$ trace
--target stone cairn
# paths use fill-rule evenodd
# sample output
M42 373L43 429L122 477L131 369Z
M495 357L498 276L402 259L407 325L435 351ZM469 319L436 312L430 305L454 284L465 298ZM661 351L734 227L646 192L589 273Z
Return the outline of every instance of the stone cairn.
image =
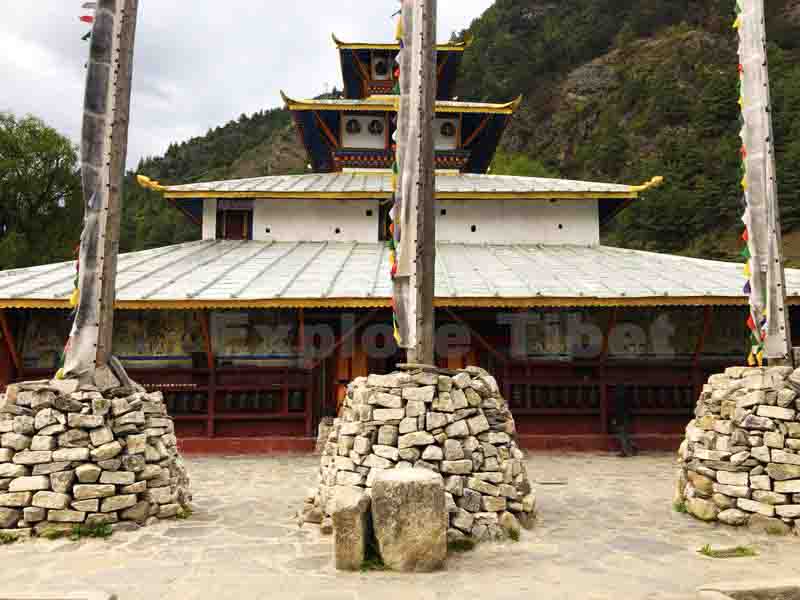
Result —
M515 441L515 422L495 380L486 370L474 367L453 371L408 365L391 374L356 378L349 386L345 402L326 439L321 459L320 485L307 499L300 518L305 522L322 523L324 532L331 532L334 495L344 487L363 488L369 496L378 474L387 469L425 469L440 474L443 479L449 523L447 537L451 540L470 536L478 542L519 535L520 526L531 528L535 519L535 498L528 479L522 453Z
M798 531L800 518L800 371L787 367L749 368L732 366L722 374L712 375L704 387L696 407L695 417L686 428L686 437L678 451L681 468L676 494L676 502L694 516L705 521L716 521L735 526L749 525L753 529L777 534Z
M93 386L81 386L77 380L55 380L11 384L0 398L0 532L17 537L71 532L75 525L94 527L109 524L115 529L135 527L178 515L191 501L188 476L178 453L173 421L168 415L161 392L148 393L140 386L110 388L102 392Z

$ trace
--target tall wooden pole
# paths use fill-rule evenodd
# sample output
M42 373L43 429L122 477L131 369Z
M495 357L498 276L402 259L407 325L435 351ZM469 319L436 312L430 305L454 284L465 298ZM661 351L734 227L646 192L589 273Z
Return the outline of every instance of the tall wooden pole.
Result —
M434 122L437 78L436 67L436 38L437 0L403 0L404 42L401 54L401 94L398 123L398 161L400 172L399 194L403 205L398 220L403 231L398 257L399 270L395 279L395 299L400 319L400 345L406 349L409 362L430 364L434 362L434 301L436 240L434 199L435 193Z
M753 355L759 359L764 356L774 364L791 364L793 360L789 314L786 302L785 276L778 195L767 52L767 43L764 0L739 0L740 11L736 23L740 40L739 50L741 85L741 103L744 122L741 134L743 143L742 150L745 172L742 184L744 188L746 207L743 219L747 230L749 286L751 313L750 327L753 333Z
M81 149L81 163L85 213L79 260L78 299L75 318L66 352L63 376L93 381L97 369L107 366L111 358L113 331L116 275L119 244L123 175L126 162L134 47L139 0L99 0L95 16L87 75Z

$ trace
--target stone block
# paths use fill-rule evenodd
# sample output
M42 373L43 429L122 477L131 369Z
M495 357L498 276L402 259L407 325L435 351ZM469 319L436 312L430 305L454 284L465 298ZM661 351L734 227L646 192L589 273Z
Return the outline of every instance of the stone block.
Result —
M413 447L414 446L426 446L434 443L434 438L429 432L414 432L399 437L398 442L398 446L400 449Z
M767 517L772 517L775 513L775 507L769 504L759 502L740 497L737 501L737 507L742 510L749 512L760 514Z
M755 490L752 493L752 499L759 502L773 505L784 504L788 502L788 497L783 494L771 491Z
M110 472L106 471L101 474L99 482L102 484L129 485L133 484L136 480L136 474L132 472L122 471Z
M68 493L75 479L75 475L74 471L65 471L61 472L50 474L50 486L53 491L61 493Z
M46 509L59 510L65 509L69 504L71 499L69 495L55 492L41 491L35 494L32 498L32 503L34 507Z
M86 513L84 512L72 510L49 510L47 518L49 522L60 523L83 523L86 517Z
M460 420L462 421L457 421L449 425L445 428L445 433L448 438L465 438L471 435L467 420Z
M99 508L99 499L88 500L76 501L71 503L71 508L74 510L84 512L98 512Z
M751 493L750 487L744 486L736 486L720 484L713 484L713 491L728 496L739 498L749 498Z
M746 524L750 518L750 514L734 508L724 510L716 516L719 521L732 526L740 526Z
M119 455L122 451L122 445L117 441L113 441L91 450L91 458L95 461L102 461L112 459Z
M92 499L97 498L104 498L113 496L116 489L114 485L108 484L105 485L79 484L73 487L73 493L76 500ZM159 466L159 472L161 470Z
M489 423L485 415L481 414L466 420L469 429L470 435L476 436L485 431L489 431L490 427Z
M97 483L103 470L101 468L93 464L85 464L77 467L75 471L78 481L82 484L92 484Z
M443 481L439 475L420 469L401 470L393 469L380 473L373 485L372 500L372 512L375 534L381 556L387 567L399 571L428 572L443 568L447 553L447 519Z
M448 423L448 419L447 414L438 412L428 412L426 416L426 424L425 429L428 431L432 431L436 429L444 428Z
M28 449L31 443L31 438L32 437L16 433L11 432L5 433L0 437L0 445L5 448L9 448L18 452Z
M721 484L736 486L745 486L749 485L749 473L740 472L733 472L719 471L717 474L717 481Z
M105 426L93 430L89 433L92 446L99 447L114 441L114 435L112 431L109 427Z
M370 512L371 499L361 488L343 487L338 489L334 492L332 515L334 534L334 548L335 565L338 570L359 571L365 559L371 533Z
M457 460L455 461L442 461L441 468L442 473L460 475L470 474L473 469L473 462L470 460Z
M773 463L784 464L796 465L800 466L800 455L780 450L775 449L771 451L771 459Z
M392 421L400 421L405 418L405 409L401 408L399 409L375 409L373 412L373 420L381 422Z
M778 406L774 406L760 405L757 410L757 416L781 420L790 421L794 420L796 413L794 409L783 408Z
M27 465L34 465L52 462L52 451L37 451L23 450L15 454L13 460L14 464Z
M29 469L27 466L10 463L0 464L0 478L10 478L23 477L28 475Z
M23 520L27 523L37 523L46 520L47 511L43 508L31 506L23 509ZM2 514L2 509L0 509L0 515ZM0 522L2 520L2 516L0 516Z
M73 428L90 429L94 429L103 426L104 420L103 416L87 414L71 413L68 416L68 426Z
M89 448L64 448L53 452L52 459L55 461L76 462L89 460L90 454Z
M378 430L378 436L377 443L381 445L396 446L398 439L398 427L391 425L383 425Z
M40 476L19 477L11 481L8 490L10 492L25 492L46 490L50 489L50 477L40 475Z
M103 498L100 509L101 513L115 512L121 510L132 507L137 503L137 499L136 495L120 495L118 496L112 496Z
M768 475L750 475L750 485L753 490L759 490L770 491L772 487L771 480Z
M484 496L482 498L482 510L489 512L498 512L506 510L507 506L507 499L503 497Z
M16 528L18 523L22 517L22 512L13 508L4 507L0 509L0 529L9 529Z
M720 511L714 503L697 497L686 499L686 507L688 512L699 519L707 521L712 521L716 519Z

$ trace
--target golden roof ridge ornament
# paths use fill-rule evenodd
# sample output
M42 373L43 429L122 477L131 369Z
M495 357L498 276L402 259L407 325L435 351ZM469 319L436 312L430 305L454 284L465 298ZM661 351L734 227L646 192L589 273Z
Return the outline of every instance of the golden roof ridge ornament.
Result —
M661 186L664 182L664 176L657 176L641 185L635 186L631 186L631 192L642 192Z
M160 185L158 181L155 181L146 176L142 175L137 175L137 182L142 188L147 189L158 192L163 192L167 190L167 187Z
M338 38L335 33L331 33L331 38L338 49L392 49L399 48L399 42L388 43L371 42L345 42ZM457 42L449 42L436 45L437 51L463 51L470 47L474 41L474 37L471 33L467 33L463 41Z

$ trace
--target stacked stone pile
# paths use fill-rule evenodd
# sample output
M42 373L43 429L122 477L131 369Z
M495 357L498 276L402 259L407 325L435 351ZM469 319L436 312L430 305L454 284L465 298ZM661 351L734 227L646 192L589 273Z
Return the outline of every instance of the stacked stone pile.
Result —
M0 531L19 536L71 530L77 523L92 527L110 523L114 527L130 527L176 516L191 500L187 474L177 450L173 421L168 415L161 392L147 393L140 386L111 388L102 392L93 386L80 386L76 380L42 381L11 385L0 397Z
M696 407L695 417L686 428L686 437L679 450L681 468L676 500L684 504L688 512L702 520L717 521L736 526L745 525L772 533L787 533L800 522L800 371L787 367L752 368L731 367L722 374L712 375L704 387Z
M529 482L521 451L515 441L515 422L495 380L483 369L472 367L457 372L408 365L404 370L387 375L373 375L356 379L349 385L345 402L325 441L321 463L319 488L307 499L303 514L304 521L326 524L333 511L331 504L338 489L349 486L366 489L369 493L378 474L386 469L426 469L441 475L445 487L450 539L469 536L479 540L500 539L513 530L518 534L520 526L531 527L535 518L535 498Z

